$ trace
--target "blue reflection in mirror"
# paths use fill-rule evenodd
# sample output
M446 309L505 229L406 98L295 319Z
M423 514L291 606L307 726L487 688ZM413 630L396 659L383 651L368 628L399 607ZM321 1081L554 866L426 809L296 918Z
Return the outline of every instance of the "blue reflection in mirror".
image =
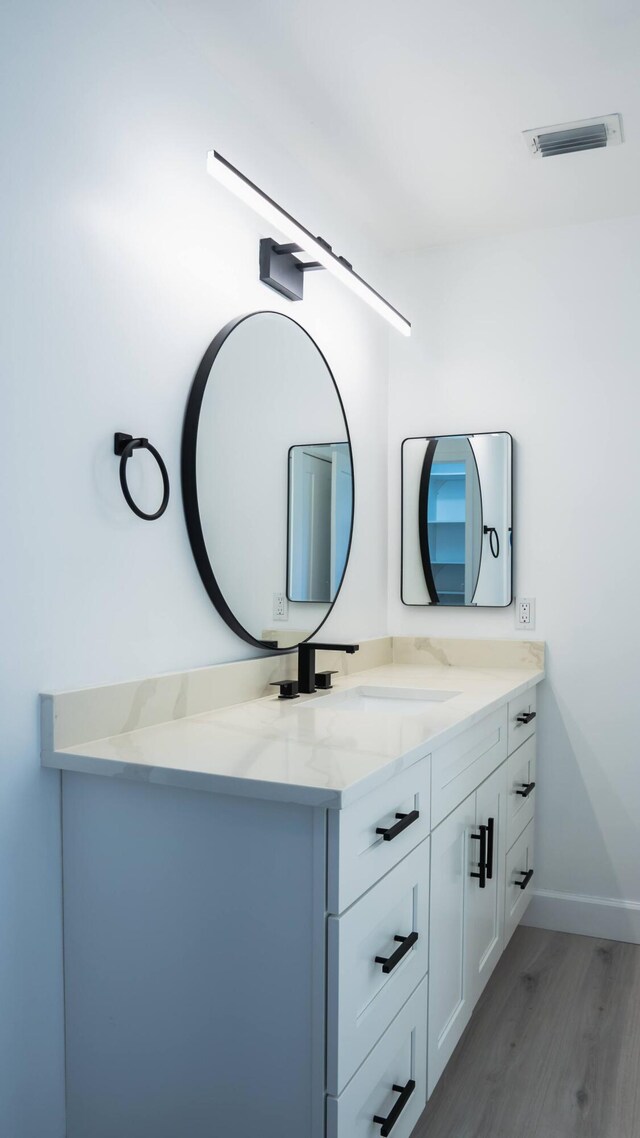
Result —
M459 606L472 603L479 575L482 535L482 507L479 478L473 451L466 436L453 436L437 440L431 466L427 503L427 529L430 565L438 604Z

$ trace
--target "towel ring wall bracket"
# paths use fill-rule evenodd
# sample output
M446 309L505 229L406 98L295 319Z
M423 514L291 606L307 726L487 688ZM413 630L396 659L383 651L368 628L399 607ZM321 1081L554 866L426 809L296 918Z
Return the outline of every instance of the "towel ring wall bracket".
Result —
M120 457L119 474L122 491L125 499L131 510L139 517L144 520L156 520L162 516L166 510L169 501L170 491L170 484L167 469L161 456L155 447L144 437L135 438L127 433L116 432L114 436L114 454ZM152 513L147 513L140 509L133 499L129 490L126 473L127 463L136 449L147 449L154 457L160 470L163 484L163 496L159 509Z
M492 556L496 559L500 556L500 543L498 531L495 527L489 526L485 524L483 527L483 535L489 535L489 543Z

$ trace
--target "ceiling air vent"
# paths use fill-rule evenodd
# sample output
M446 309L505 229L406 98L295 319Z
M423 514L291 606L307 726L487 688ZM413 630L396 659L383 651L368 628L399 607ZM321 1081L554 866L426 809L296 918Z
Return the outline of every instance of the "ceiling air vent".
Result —
M577 122L525 131L524 138L534 157L545 157L571 153L619 144L623 141L621 119L619 113Z

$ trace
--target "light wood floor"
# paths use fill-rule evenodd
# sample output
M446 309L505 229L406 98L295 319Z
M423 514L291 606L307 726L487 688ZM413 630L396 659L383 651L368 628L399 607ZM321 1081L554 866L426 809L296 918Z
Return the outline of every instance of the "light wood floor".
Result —
M520 927L503 955L448 1066L411 1138L640 1138L640 946Z

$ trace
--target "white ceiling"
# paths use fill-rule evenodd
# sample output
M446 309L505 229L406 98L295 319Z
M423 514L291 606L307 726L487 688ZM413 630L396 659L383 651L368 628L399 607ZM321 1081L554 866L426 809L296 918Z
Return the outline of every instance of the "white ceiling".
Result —
M640 213L640 0L395 0L159 0L155 2L205 54L220 75L256 108L256 119L295 155L315 181L350 204L352 214L374 231L384 249L408 249L500 232ZM622 113L626 142L619 147L540 160L532 159L521 136L522 130L614 112ZM260 183L260 170L245 170Z

